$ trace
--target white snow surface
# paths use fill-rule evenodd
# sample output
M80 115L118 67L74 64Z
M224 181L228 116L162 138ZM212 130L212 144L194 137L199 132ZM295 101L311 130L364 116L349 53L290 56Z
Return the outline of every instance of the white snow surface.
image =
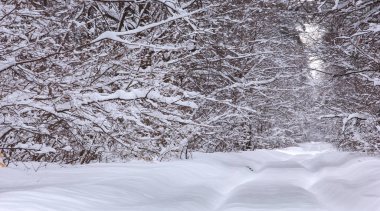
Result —
M193 159L158 163L135 161L129 163L109 164L97 164L69 167L48 166L37 171L26 170L19 167L0 168L0 211L11 211L84 210L94 211L98 210L153 211L289 211L380 211L380 158L370 157L357 153L337 152L331 145L324 143L306 143L299 146L276 150L259 150L251 152L232 153L194 154Z

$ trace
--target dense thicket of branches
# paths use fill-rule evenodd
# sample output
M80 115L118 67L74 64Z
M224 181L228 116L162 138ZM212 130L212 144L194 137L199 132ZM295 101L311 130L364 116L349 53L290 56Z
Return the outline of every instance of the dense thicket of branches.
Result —
M289 145L303 138L299 117L304 111L306 105L305 98L301 97L307 95L309 87L304 86L306 72L301 68L305 65L302 44L296 31L292 13L282 9L287 5L281 4L271 4L263 5L259 2L235 1L225 1L216 8L210 11L205 18L213 29L213 34L204 37L198 42L202 47L202 51L198 52L192 57L184 61L184 66L181 72L185 76L182 85L187 90L194 90L202 94L198 101L199 108L195 112L194 119L213 127L201 127L191 143L193 148L202 148L206 151L242 150L262 148L270 148Z
M0 147L8 163L14 161L41 161L71 163L83 163L121 159L165 159L175 156L187 158L192 150L209 152L281 147L304 141L322 138L339 143L342 148L378 152L379 142L379 48L379 4L375 1L325 1L319 4L306 1L255 1L157 0L123 1L8 0L0 2ZM316 22L325 29L324 39L312 48L301 39L306 23ZM325 80L324 84L316 84L310 75L310 55L323 59Z
M169 70L162 61L181 57L192 46L198 30L195 26L196 18L189 19L189 13L201 8L200 3L195 1L181 2L182 8L174 3L162 1L114 2L110 3L97 1L7 1L1 4L1 65L0 69L1 91L0 112L1 118L0 143L8 159L21 160L77 162L84 163L94 160L117 157L128 158L161 159L179 150L180 134L187 133L189 125L196 124L189 118L191 109L197 107L195 103L187 101L187 95L173 85L162 82ZM107 34L119 42L106 39ZM101 35L104 40L94 40ZM130 33L123 36L114 33ZM153 27L155 23L160 23L159 27Z
M323 52L324 54L323 59L326 63L326 69L333 81L332 85L327 93L329 99L323 104L330 115L323 116L327 118L337 118L341 119L338 135L336 142L339 147L349 150L360 150L372 153L379 153L380 145L380 57L380 2L374 0L354 1L326 1L318 7L319 11L316 17L326 29L326 33L324 37L326 47Z

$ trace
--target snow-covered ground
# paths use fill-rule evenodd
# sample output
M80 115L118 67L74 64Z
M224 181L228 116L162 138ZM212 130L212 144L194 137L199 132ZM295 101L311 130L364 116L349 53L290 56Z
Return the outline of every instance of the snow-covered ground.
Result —
M153 211L212 211L216 210L225 211L320 211L324 210L335 211L380 211L380 159L353 153L336 152L328 143L309 143L295 147L279 150L260 150L252 152L235 153L195 154L192 160L157 163L133 162L122 164L95 164L72 167L49 167L34 171L27 171L20 168L0 168L0 211L12 211L25 210L29 211L62 210L93 210Z

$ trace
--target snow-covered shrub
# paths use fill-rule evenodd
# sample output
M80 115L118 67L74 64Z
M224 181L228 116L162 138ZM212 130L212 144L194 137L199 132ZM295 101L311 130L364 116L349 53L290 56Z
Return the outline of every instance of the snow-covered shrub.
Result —
M197 1L188 1L179 3L168 1L105 2L91 1L25 1L12 0L0 2L0 148L5 154L6 163L13 161L42 161L72 163L84 163L117 159L164 159L181 152L182 134L188 131L185 127L196 123L191 120L191 111L198 107L193 101L192 97L173 84L165 83L164 79L170 73L164 61L163 54L169 55L171 60L178 59L185 54L193 43L197 33L196 20L191 16L203 12Z
M378 129L378 117L380 93L380 87L377 82L380 75L379 69L380 65L379 55L380 43L379 13L380 9L380 2L372 0L362 0L358 1L344 0L337 1L331 0L319 2L315 9L317 12L316 18L319 18L321 24L326 28L326 32L324 36L325 43L324 52L324 61L332 78L328 96L330 98L325 100L324 106L331 117L338 118L343 120L339 125L335 131L336 137L333 142L339 147L344 150L351 150L364 151L370 153L378 153L379 141L380 135Z
M351 115L344 119L345 126L343 129L343 135L338 145L338 147L344 150L355 151L360 151L365 152L371 154L376 154L380 153L380 120L377 116L364 115Z

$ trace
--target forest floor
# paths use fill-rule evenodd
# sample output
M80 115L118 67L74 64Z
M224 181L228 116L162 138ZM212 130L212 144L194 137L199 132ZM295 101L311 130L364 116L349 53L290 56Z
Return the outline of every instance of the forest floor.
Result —
M288 211L380 211L380 158L370 157L357 153L338 152L331 145L324 143L308 143L294 147L278 150L259 150L251 152L234 153L194 154L193 159L189 160L155 163L136 161L120 164L95 164L69 167L49 166L37 170L25 170L25 166L13 167L0 169L0 211L34 210L38 211L53 210L85 210L162 211L211 211L215 210L236 211L271 211L275 210Z

